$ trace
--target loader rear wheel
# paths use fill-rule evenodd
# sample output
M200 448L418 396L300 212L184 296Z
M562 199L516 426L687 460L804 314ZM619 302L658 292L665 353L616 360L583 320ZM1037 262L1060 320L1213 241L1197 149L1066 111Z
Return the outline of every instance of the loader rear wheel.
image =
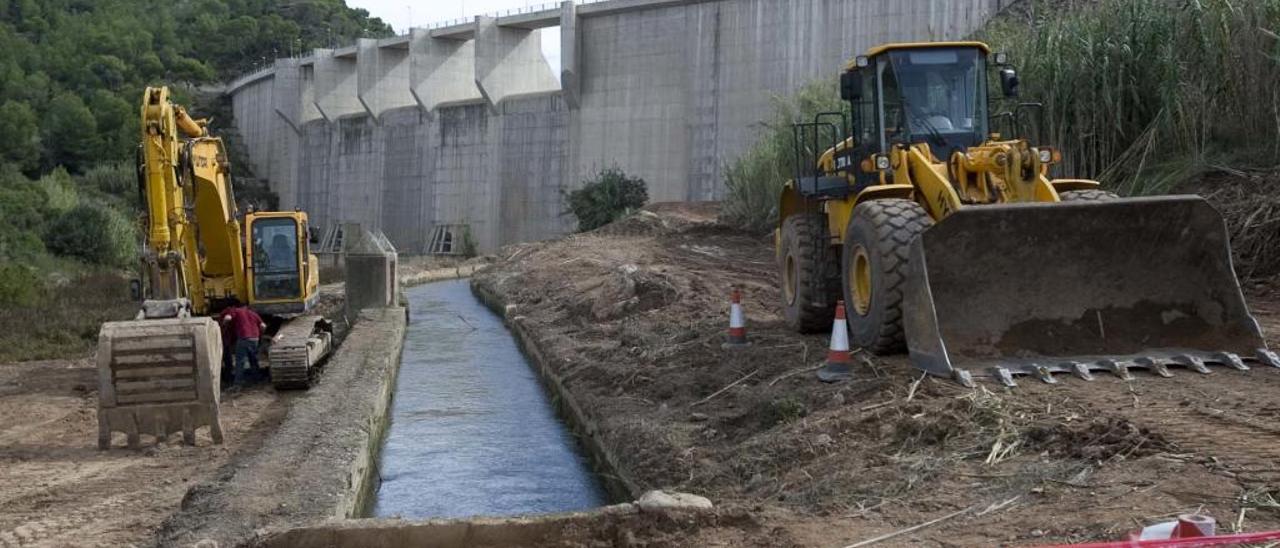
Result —
M844 292L852 344L879 354L899 352L906 348L902 324L902 301L908 269L910 244L933 223L925 210L914 201L902 199L882 199L860 204L855 208L846 231L843 252Z
M1060 200L1064 202L1096 202L1117 200L1121 198L1113 192L1096 189L1088 189L1084 190L1066 191L1059 193Z
M783 224L779 246L779 270L785 321L789 327L801 333L815 333L829 329L833 318L836 295L838 268L835 251L831 249L826 236L826 219L822 214L802 213L788 218Z

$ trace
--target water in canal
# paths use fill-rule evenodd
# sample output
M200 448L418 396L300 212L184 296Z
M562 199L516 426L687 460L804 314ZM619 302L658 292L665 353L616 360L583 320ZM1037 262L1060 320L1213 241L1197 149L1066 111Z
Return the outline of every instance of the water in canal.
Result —
M371 512L374 517L435 518L529 514L581 510L606 504L606 496L565 425L559 421L537 377L501 320L474 297L466 280L428 284L407 290L411 310L389 428L380 456L381 483Z

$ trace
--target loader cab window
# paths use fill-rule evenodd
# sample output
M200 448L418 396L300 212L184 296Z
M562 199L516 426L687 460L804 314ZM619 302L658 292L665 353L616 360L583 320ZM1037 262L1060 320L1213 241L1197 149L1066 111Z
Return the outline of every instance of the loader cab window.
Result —
M855 135L856 139L855 144L860 147L868 147L866 154L882 151L883 147L880 141L880 124L876 100L876 84L877 80L869 68L859 69L864 74L860 79L861 88L859 98L852 103Z
M891 51L879 57L877 64L880 86L885 145L927 142L941 158L950 151L977 145L984 141L987 134L987 103L985 57L977 48L911 48Z
M287 218L269 218L255 220L252 225L254 294L257 299L265 300L300 298L301 290L298 251L298 230L294 220Z

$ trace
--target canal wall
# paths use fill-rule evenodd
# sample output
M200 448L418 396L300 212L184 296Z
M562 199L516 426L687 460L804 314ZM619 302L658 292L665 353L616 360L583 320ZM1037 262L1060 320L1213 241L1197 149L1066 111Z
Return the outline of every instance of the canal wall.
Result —
M269 441L256 453L234 457L212 481L192 488L183 501L181 510L167 520L157 535L158 546L188 546L208 538L223 546L237 546L253 540L261 530L292 527L360 516L376 485L376 454L386 429L389 404L396 382L407 316L404 308L365 309L326 366L317 385L305 392L279 393L280 397L293 398L287 415ZM234 412L234 398L223 405Z
M371 519L336 522L270 533L250 545L256 548L358 548L381 547L472 548L527 546L592 546L625 545L626 534L618 531L636 531L643 537L646 531L661 530L675 531L694 530L715 523L718 519L715 513L690 509L644 509L639 504L623 503L591 511L531 517L499 518L481 518L462 520L434 520L415 522L387 519Z
M472 278L472 289L478 299L504 320L515 337L520 348L536 371L544 387L549 393L558 413L570 429L587 455L593 468L612 501L617 502L633 500L641 495L640 487L618 463L617 457L601 434L598 423L566 387L562 378L543 353L533 333L523 323L524 318L519 316L514 306L509 306L491 285L477 278Z
M821 77L832 81L848 59L882 42L958 39L968 36L1013 0L613 0L578 5L570 0L543 10L473 20L333 49L320 49L303 58L277 60L273 65L228 84L239 139L247 146L252 170L280 195L282 209L301 207L321 229L348 221L384 231L401 253L424 253L447 232L454 243L470 237L482 253L506 244L557 236L573 229L562 194L602 168L615 166L647 180L651 201L700 201L724 197L723 167L750 147L771 112L771 99ZM561 44L560 75L541 56L541 28L559 27Z
M502 317L549 393L558 414L574 433L614 504L587 511L525 516L409 521L398 519L374 518L279 523L255 536L247 545L257 548L332 548L382 546L429 546L435 548L465 548L513 546L591 545L680 534L691 535L704 528L730 524L753 531L755 522L736 511L726 512L687 502L656 502L622 471L588 410L578 402L540 349L540 344L518 314L490 284L473 278L472 292L489 310ZM410 285L465 277L479 270L474 266L432 270L406 279ZM377 462L376 446L369 456Z

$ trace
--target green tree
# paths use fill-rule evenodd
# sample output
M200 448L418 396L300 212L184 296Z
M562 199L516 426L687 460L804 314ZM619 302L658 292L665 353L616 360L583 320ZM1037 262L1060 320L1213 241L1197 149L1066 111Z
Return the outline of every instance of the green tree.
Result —
M74 172L79 172L86 168L99 150L99 138L96 121L92 113L78 96L65 91L54 98L45 117L43 141L45 149L45 163L46 167L63 166Z
M62 214L47 230L44 244L52 251L60 255L76 257L92 263L111 266L126 266L135 256L135 231L133 225L118 211L95 204L81 204Z
M138 112L136 107L119 96L104 89L98 89L93 92L89 101L89 106L100 132L101 144L99 159L106 161L131 157L139 139Z
M30 171L38 166L40 150L36 113L26 104L9 100L0 105L0 160L9 161L23 171Z

